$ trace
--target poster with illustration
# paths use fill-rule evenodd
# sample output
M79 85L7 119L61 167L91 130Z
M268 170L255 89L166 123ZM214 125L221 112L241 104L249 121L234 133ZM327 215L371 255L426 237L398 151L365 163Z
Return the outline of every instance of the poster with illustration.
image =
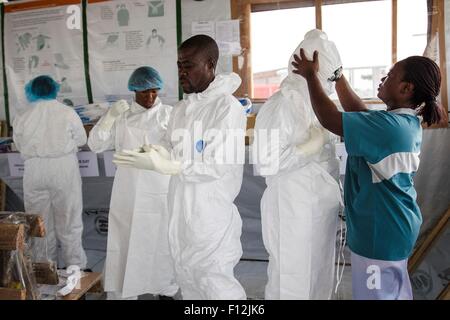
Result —
M127 99L134 97L134 93L127 90L127 83L130 75L136 68L146 65L155 68L161 75L164 81L164 88L158 93L164 103L173 103L178 101L177 52L176 11L176 0L145 1L141 0L123 1L89 0L87 10L88 39L89 47L89 68L94 102L107 101L114 101L122 98Z
M29 107L24 94L24 87L28 81L40 75L48 75L54 78L61 86L57 99L65 104L74 106L88 103L85 75L83 45L82 19L81 0L65 0L56 2L40 1L17 3L9 3L5 5L5 29L4 33L5 57L5 65L7 76L10 120L11 124L16 114Z
M4 94L4 85L3 80L4 82L3 75L1 76L0 77L0 106L4 106L5 105ZM6 112L5 107L1 107L0 110L0 119L6 119ZM4 69L3 68L3 61L4 60L0 59L0 70ZM0 14L0 25L2 25L2 18ZM2 43L0 40L0 50L2 50Z

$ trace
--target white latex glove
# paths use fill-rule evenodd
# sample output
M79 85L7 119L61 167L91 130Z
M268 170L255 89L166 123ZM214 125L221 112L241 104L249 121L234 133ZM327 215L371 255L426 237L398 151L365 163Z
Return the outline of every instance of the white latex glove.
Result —
M108 112L112 117L116 118L129 109L130 107L126 100L120 99L122 100L119 100L113 104Z
M174 175L178 174L181 170L181 163L177 161L172 161L166 158L160 153L152 147L146 145L142 148L150 151L140 152L133 150L124 150L120 152L115 153L113 161L116 165L121 166L126 166L133 167L138 169L151 170L158 172L162 174L170 175Z
M81 278L81 272L79 266L75 265L69 265L71 266L67 267L66 273L71 275L67 278L66 283L67 284L56 293L62 296L63 296L67 295L73 291L78 284Z
M130 107L126 101L122 99L114 103L108 111L105 116L101 121L99 125L101 130L106 131L110 131L115 122L118 117L130 108Z
M152 149L158 152L161 156L162 157L167 160L171 160L171 155L169 151L165 148L163 146L159 145L146 144L141 148L146 152L150 152Z
M304 143L302 144L297 145L297 148L298 152L305 156L309 156L318 153L326 142L326 133L325 129L319 127L311 126L309 132L310 130L310 139Z
M155 170L160 173L168 175L178 175L181 171L181 164L179 161L171 160L170 158L170 154L163 146L157 145L153 145L153 152L150 152L155 165Z

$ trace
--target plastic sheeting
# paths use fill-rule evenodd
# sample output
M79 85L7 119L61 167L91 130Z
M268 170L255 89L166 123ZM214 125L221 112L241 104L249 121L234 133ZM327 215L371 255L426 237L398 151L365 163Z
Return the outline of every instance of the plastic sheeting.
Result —
M441 129L428 129L423 131L423 138L420 159L419 169L414 179L418 196L417 201L422 212L423 222L417 244L421 243L423 238L429 233L450 206L450 128L443 128Z
M416 299L425 300L433 300L437 298L447 286L450 281L450 250L449 246L450 242L450 227L449 226L439 238L425 257L421 264L418 267L410 276L415 300Z

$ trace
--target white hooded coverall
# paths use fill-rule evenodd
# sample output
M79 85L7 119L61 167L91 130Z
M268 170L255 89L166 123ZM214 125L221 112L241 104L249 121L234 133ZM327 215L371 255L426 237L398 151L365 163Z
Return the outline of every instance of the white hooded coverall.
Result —
M77 265L81 268L86 268L86 256L82 246L82 233L83 229L82 218L82 187L77 156L78 147L86 144L86 133L80 118L73 109L60 103L56 100L43 100L38 102L30 109L15 118L13 124L13 138L16 146L25 162L23 182L25 212L41 214L45 220L46 238L33 238L33 261L47 261L47 259L58 262L57 241L61 246L62 259L66 268L70 265Z
M335 244L338 216L341 198L337 181L339 164L335 154L333 136L327 131L322 131L325 135L325 143L316 153L305 155L298 151L297 146L309 140L311 126L320 127L311 105L306 81L300 76L292 73L291 58L289 65L289 76L282 82L280 90L270 97L257 114L253 147L253 161L257 162L254 167L256 173L266 177L267 186L261 201L262 228L264 245L269 253L268 278L265 293L265 299L327 299L331 297L334 282ZM320 65L319 75L329 95L333 86L325 81L341 65L338 53L333 43L329 41L324 33L318 30L313 30L306 34L305 39L294 52L298 55L300 48L304 48L307 56L311 59L313 50L318 50ZM279 139L264 139L270 137L270 131L279 133ZM269 134L264 133L263 129L268 130Z
M246 117L241 104L232 94L242 82L237 74L219 74L204 92L188 94L174 108L167 132L167 148L172 151L172 160L182 161L182 172L171 177L168 198L170 218L169 227L169 238L171 251L175 262L176 279L184 299L207 299L211 300L228 299L245 299L246 295L243 288L234 276L233 271L242 254L242 248L240 240L242 225L242 221L237 208L233 202L240 190L243 176L243 162L238 161L222 162L221 155L244 154L245 150L244 139L246 124ZM232 133L237 134L237 144L226 147L225 138L231 140Z
M104 272L104 291L113 293L112 296L118 298L134 298L139 295L148 293L172 296L179 290L174 281L174 274L173 265L168 246L168 237L167 232L168 226L167 195L170 176L151 171L119 166L116 171L111 198L108 227L107 253ZM146 109L135 102L132 103L130 109L121 114L110 131L101 130L100 124L104 117L100 119L97 125L91 130L88 141L89 147L95 152L101 152L112 149L119 151L139 148L146 144L160 144L168 124L172 107L162 104L158 97L152 108Z

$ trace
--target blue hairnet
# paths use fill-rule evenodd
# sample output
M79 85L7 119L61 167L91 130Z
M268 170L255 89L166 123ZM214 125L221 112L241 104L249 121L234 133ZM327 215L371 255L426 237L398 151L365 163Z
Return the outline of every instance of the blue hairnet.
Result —
M157 71L153 68L146 66L138 68L132 73L128 82L128 89L131 91L144 91L150 89L163 89L163 81L161 77Z
M49 76L43 75L44 76L39 76L33 79L26 84L25 89L25 94L27 99L30 103L35 102L41 100L55 100L61 86Z

